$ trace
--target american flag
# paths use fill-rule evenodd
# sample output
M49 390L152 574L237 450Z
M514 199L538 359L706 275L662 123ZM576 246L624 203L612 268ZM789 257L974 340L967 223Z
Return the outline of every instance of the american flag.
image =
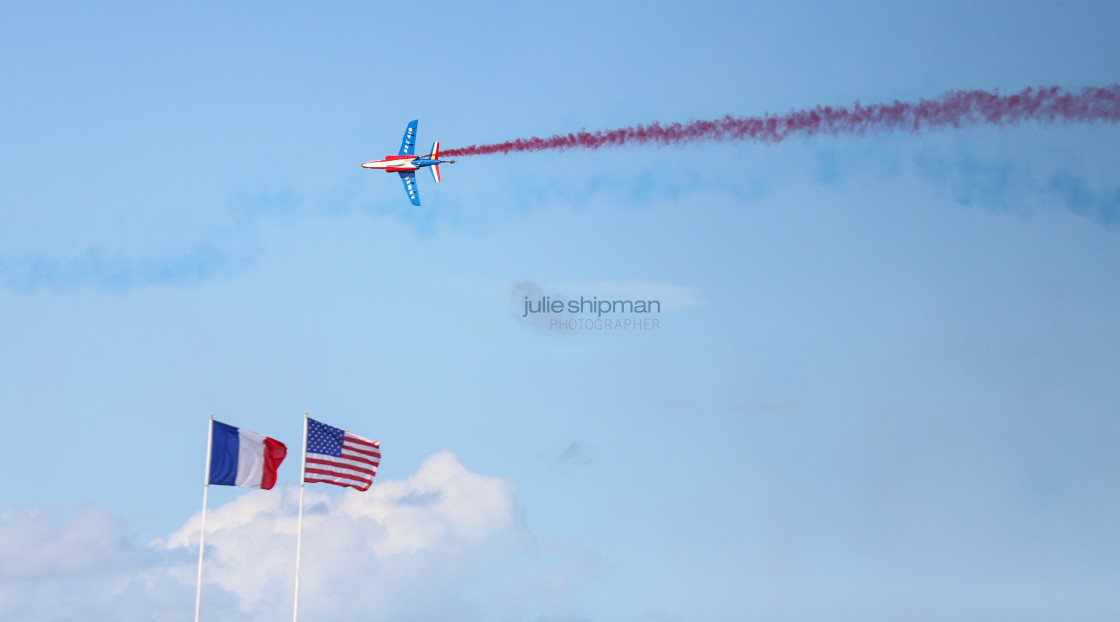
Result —
M364 492L370 487L380 461L380 441L371 441L347 431L324 424L309 418L307 422L307 455L305 464L304 481L309 483L320 482L352 487Z

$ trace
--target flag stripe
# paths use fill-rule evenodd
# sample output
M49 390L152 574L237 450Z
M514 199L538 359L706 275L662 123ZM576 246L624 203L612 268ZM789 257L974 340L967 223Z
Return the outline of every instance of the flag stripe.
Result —
M313 459L326 461L343 465L352 465L356 467L377 467L380 461L375 461L354 459L347 456L336 457L322 454L308 454L309 461Z
M339 483L339 485L352 485L368 486L371 484L371 480L366 479L364 480L341 476L336 477L319 475L313 475L308 477L304 480L307 482L316 482Z
M306 479L316 478L336 480L350 480L362 482L367 484L372 483L373 476L360 476L335 472L327 470L313 469L308 469Z
M306 475L305 480L316 479L334 481L353 481L368 485L372 483L372 476L362 477L336 473L328 471L318 472L317 470L313 470Z
M245 487L260 488L263 476L265 448L264 441L264 435L244 429L239 429L239 446L235 486Z
M304 482L311 483L327 483L347 487L351 487L361 491L369 490L370 484L368 483L361 485L330 479L306 478Z
M360 463L371 464L377 464L380 460L380 456L371 458L361 454L356 454L350 453L348 449L344 449L339 458L349 460Z
M346 445L343 450L371 457L372 458L380 458L380 452L368 451L362 448Z
M264 441L265 448L264 461L264 471L261 484L261 488L266 490L274 488L277 478L277 471L280 465L287 454L287 449L284 444L271 438L266 437Z
M333 471L341 473L354 472L366 474L372 476L376 475L376 468L370 469L330 461L308 458L308 463L307 472L315 472L311 464L317 465L321 469L328 468Z
M346 438L352 442L357 444L366 445L372 448L377 449L379 448L379 442L368 441L368 440L348 432L346 434Z

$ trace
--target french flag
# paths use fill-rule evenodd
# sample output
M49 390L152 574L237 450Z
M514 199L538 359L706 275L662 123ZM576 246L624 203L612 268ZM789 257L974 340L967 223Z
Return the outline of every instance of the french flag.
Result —
M287 453L287 448L283 443L258 433L236 427L214 420L212 424L211 437L211 454L209 470L209 484L268 489L272 489L276 482L277 470Z

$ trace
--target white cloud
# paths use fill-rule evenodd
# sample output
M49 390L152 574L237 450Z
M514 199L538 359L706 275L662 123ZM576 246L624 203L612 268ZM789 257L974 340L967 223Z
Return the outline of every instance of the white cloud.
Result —
M189 564L188 556L132 543L123 519L111 515L97 506L87 505L76 509L70 519L59 525L42 513L34 510L13 510L0 515L0 620L34 620L44 622L82 620L168 620L182 618L181 611L192 603L191 593L176 570L176 565Z
M448 451L427 458L413 475L403 480L378 482L366 493L321 486L305 489L300 613L309 619L354 620L455 618L461 620L571 617L574 589L596 561L571 542L562 547L542 546L527 530L510 481L471 472ZM89 620L155 620L188 618L193 608L200 514L192 517L174 534L147 547L128 544L121 521L93 508L53 532L46 518L34 512L5 515L0 523L0 619ZM291 616L299 488L289 487L279 490L250 492L208 512L202 610L207 620L248 622L281 619ZM36 550L55 551L36 564L29 563ZM8 546L22 539L27 546Z
M56 526L42 513L32 510L9 511L0 516L0 582L60 578L102 570L115 570L145 566L156 558L155 552L131 543L122 520L109 514L95 506L88 505L77 508L71 518L61 526Z

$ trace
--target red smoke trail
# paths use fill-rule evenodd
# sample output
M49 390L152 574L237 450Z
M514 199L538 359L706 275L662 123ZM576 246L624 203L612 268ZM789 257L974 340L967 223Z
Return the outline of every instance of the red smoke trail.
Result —
M818 107L811 110L796 110L783 115L767 115L759 117L725 117L721 119L663 126L656 122L626 128L524 139L445 150L442 154L448 157L548 150L585 149L648 143L672 145L698 141L752 141L776 143L795 136L834 135L858 135L879 131L936 129L950 126L955 128L973 125L1011 125L1029 121L1066 122L1119 121L1120 117L1120 84L1106 87L1087 87L1076 93L1056 87L1028 88L1012 96L984 91L951 91L936 99L863 106L857 101L852 107Z

